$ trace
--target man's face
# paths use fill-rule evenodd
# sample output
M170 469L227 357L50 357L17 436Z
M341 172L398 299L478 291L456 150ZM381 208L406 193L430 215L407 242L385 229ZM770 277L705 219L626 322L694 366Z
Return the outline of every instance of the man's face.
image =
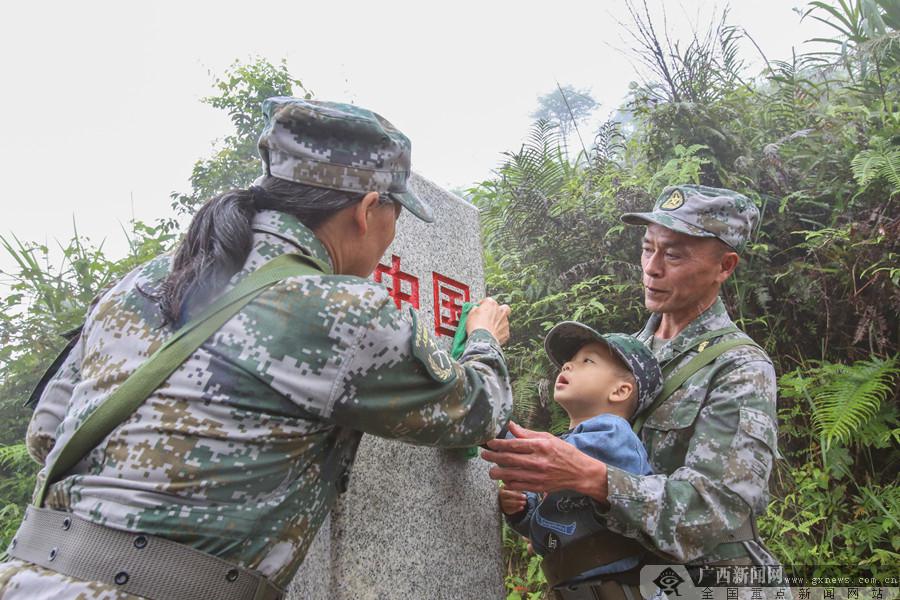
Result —
M643 273L642 281L645 295L645 305L650 312L694 317L711 305L718 293L719 287L733 270L737 262L737 255L716 238L705 238L689 236L655 224L649 224L642 242L641 264Z
M622 381L622 369L607 346L598 342L592 342L581 347L571 359L564 364L556 380L554 391L554 399L572 416L594 416L602 408L612 392Z

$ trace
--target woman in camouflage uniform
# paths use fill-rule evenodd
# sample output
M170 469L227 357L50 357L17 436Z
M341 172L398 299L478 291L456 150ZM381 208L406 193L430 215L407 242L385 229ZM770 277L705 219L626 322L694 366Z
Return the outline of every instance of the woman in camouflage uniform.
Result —
M230 580L248 573L264 581L253 598L276 598L300 565L319 526L342 489L362 432L432 446L471 446L493 438L509 418L512 395L500 346L508 337L508 308L486 298L468 317L469 344L458 362L450 360L412 314L401 314L384 288L367 280L393 238L401 206L428 222L432 211L406 189L410 160L410 141L379 115L355 106L274 97L263 104L267 122L259 142L265 173L249 190L233 190L211 200L199 210L174 256L163 255L132 271L93 303L78 342L40 397L26 440L33 456L47 466L81 422L183 324L216 297L274 257L295 252L318 260L323 273L285 278L256 298L201 345L139 408L49 489L43 506L65 515L62 529L78 518L133 536L135 548L153 547L157 536L225 561L222 574ZM17 558L0 565L0 598L123 598L159 596L151 582L135 588L137 575L110 564L80 570L62 566L67 550L55 545L43 567ZM176 597L214 597L210 589L177 589ZM84 547L74 552L86 556L97 548Z

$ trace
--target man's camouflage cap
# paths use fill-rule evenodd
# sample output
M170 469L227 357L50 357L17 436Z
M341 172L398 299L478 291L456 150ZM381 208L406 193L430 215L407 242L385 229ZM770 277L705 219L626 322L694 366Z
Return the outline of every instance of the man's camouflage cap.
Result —
M616 356L622 360L635 378L638 402L632 418L652 403L662 387L662 374L658 361L646 345L633 336L619 333L601 334L589 326L573 321L564 321L554 326L547 335L544 342L544 347L550 360L560 369L566 361L571 359L582 346L592 342L598 342L607 346Z
M266 175L303 184L363 194L373 191L389 196L425 222L434 222L432 208L421 201L407 188L411 162L411 144L409 139L384 118L370 110L344 103L308 100L292 97L271 97L262 102L266 123L257 143Z
M730 190L697 185L679 185L666 188L659 197L654 206L652 212L638 213L625 213L620 220L631 225L645 225L655 223L678 232L697 237L716 237L738 252L743 250L759 218L759 212L754 203L742 194Z

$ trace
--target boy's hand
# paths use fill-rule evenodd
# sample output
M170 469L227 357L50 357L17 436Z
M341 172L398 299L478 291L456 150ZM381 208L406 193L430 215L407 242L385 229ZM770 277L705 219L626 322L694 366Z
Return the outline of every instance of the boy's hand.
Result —
M514 515L525 510L527 505L525 493L506 489L505 487L500 487L498 494L498 498L502 512L507 515Z

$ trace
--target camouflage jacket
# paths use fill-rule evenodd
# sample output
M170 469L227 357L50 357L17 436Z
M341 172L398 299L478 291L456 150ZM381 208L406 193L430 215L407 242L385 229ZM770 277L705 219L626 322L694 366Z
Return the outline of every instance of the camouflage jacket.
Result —
M696 563L749 557L756 564L777 564L764 547L758 542L727 542L728 534L738 529L752 515L764 513L768 500L768 480L777 451L776 380L773 364L764 352L753 346L740 346L730 350L691 377L649 416L641 433L655 475L639 477L610 466L608 474L610 509L600 516L611 530L634 538L669 562ZM663 368L672 360L682 366L698 353L696 348L682 353L701 334L733 325L720 298L678 335L655 352ZM661 318L654 314L637 337L649 345ZM739 337L750 339L741 332L724 335L711 342Z
M412 312L401 314L383 286L354 276L319 275L288 278L261 294L200 347L144 404L48 492L46 505L114 528L163 536L262 573L281 586L290 581L346 478L362 432L432 446L472 446L494 438L509 418L512 400L505 362L497 341L485 330L474 330L458 363L437 347L431 334ZM169 269L170 257L162 256L133 271L101 297L89 313L79 344L43 393L29 427L26 442L36 460L48 462L77 425L172 333L147 295L157 292ZM311 231L283 212L260 211L254 219L253 250L233 283L278 254L304 252L329 263L329 255ZM38 581L43 592L66 578L32 567L9 573L15 562L0 566L0 597L5 598L3 581L27 592L29 581ZM98 584L76 589L70 581L63 598L82 590L88 598L107 597Z

